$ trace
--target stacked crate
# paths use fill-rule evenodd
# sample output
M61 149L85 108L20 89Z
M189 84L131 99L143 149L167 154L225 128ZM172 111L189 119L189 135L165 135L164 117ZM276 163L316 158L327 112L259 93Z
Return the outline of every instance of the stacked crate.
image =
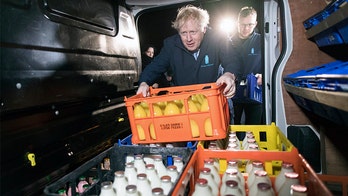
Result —
M306 31L307 38L315 42L317 45L319 47L348 44L348 17L347 19L348 13L348 7L347 0L334 0L329 4L322 10L304 21L303 25Z
M92 169L97 171L99 181L83 195L98 195L100 191L100 185L102 181L108 180L112 181L114 172L120 169L125 163L126 155L139 153L145 155L161 153L166 165L172 165L172 156L181 156L184 161L184 167L169 195L191 195L199 175L199 170L203 167L204 159L211 158L219 161L219 171L221 175L225 172L227 161L232 158L244 163L249 160L258 160L263 162L266 170L273 182L275 177L279 173L282 161L293 163L296 172L300 175L300 183L307 186L309 195L330 195L330 193L298 151L282 133L274 123L270 125L228 125L230 120L228 103L222 92L225 86L218 86L214 83L155 89L150 89L150 97L143 98L140 94L125 99L132 132L130 136L121 140L111 149L100 155L45 189L46 195L53 195L57 194L58 189L72 183L76 184L78 177ZM223 148L213 150L206 147L212 141L217 142L222 146L226 146L226 142L231 132L253 132L260 148L257 152L244 150L230 151ZM110 157L111 167L109 171L101 170L99 165L105 157ZM243 173L245 164L239 168ZM170 106L170 110L165 108L171 104L176 104ZM175 144L166 148L166 144ZM244 173L245 180L249 177Z
M203 168L205 158L206 159L210 159L219 160L219 172L221 177L226 170L228 160L239 160L239 169L243 174L244 177L247 181L248 175L245 171L246 163L250 160L257 160L263 162L264 167L272 182L273 188L274 188L275 177L280 173L282 162L292 163L295 172L299 173L300 183L308 188L308 195L332 195L323 183L319 179L317 175L307 162L293 145L282 133L274 123L270 125L230 125L229 128L230 132L237 132L237 133L250 131L254 133L255 139L259 146L259 150L257 151L242 150L232 151L224 149L218 149L212 150L207 148L206 144L210 141L205 141L199 142L198 146L193 158L196 161L191 161L188 166L188 168L192 167L191 163L194 162L193 166L195 171L194 178L196 181L199 174L200 169ZM191 191L193 191L194 183L191 183ZM248 192L248 186L245 187L247 194Z

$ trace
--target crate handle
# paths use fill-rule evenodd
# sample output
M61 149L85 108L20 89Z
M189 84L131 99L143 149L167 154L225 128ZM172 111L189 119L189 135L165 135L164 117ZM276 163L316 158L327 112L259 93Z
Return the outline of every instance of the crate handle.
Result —
M208 83L206 84L200 84L190 85L191 87L190 89L186 89L188 88L184 86L177 86L166 88L153 88L151 85L149 88L150 94L153 95L158 95L175 94L185 92L189 92L199 90L212 89L214 84L216 87L216 84L214 83ZM225 84L224 84L220 86L218 87L221 88L225 86Z

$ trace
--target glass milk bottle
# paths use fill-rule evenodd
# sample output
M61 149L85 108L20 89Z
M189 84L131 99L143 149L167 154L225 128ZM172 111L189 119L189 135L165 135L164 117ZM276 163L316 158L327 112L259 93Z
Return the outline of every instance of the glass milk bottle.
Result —
M233 180L227 180L225 183L225 187L223 191L223 192L219 193L222 195L230 195L239 196L243 196L243 194L240 189L237 181Z
M154 164L154 160L153 155L148 155L150 156L144 156L143 159L145 163L145 165L148 164Z
M231 151L236 151L240 150L237 144L235 143L228 143L226 150Z
M174 161L173 166L174 164L177 168L177 170L180 174L182 172L184 165L183 161L181 157L174 157Z
M262 171L264 170L263 165L264 164L260 161L252 161L251 165L251 169L249 173L248 172L248 176L247 183L249 188L250 186L254 180L255 176L255 171L261 170Z
M141 173L137 175L137 187L138 191L140 194L141 195L152 195L152 190L149 180L148 181L147 176L145 173Z
M276 193L277 192L278 192L282 184L284 183L285 179L285 173L288 172L294 172L293 165L292 163L286 162L282 162L282 166L280 171L278 175L276 177L274 183Z
M154 165L158 175L161 179L161 177L167 175L167 171L166 167L163 162L162 157L161 155L158 155L154 156Z
M127 155L126 158L126 162L125 163L133 162L134 160L134 155Z
M236 135L235 132L234 134L230 134L229 137L229 141L228 139L229 143L236 143L238 147L238 149L241 149L241 145L240 141Z
M256 166L262 165L263 167L263 163L261 161L257 160L249 160L246 165L245 172L249 174L251 171L254 165L258 165Z
M205 159L204 162L204 166L202 167L209 168L212 175L217 185L220 186L221 180L221 178L218 170L214 165L214 159Z
M272 185L271 181L266 171L260 170L256 170L255 172L254 179L251 183L250 186L248 183L249 195L257 195L258 190L258 186L256 186L260 183L266 183L270 185Z
M136 168L137 174L144 173L145 173L145 163L143 159L143 156L140 154L138 154L134 156L134 167Z
M128 163L126 163L125 171L124 174L127 179L128 183L128 184L135 185L137 184L137 174L136 170L134 166L134 163L130 162Z
M253 136L253 132L247 132L242 142L242 147L244 150L247 143L248 139L255 139L254 134Z
M147 177L150 182L152 188L160 187L161 183L160 179L155 169L155 168L154 164L146 164L146 171Z
M250 194L249 192L249 196L275 196L275 194L273 190L271 185L267 183L258 183L257 186L257 192L255 192L255 194L251 192Z
M208 146L208 149L211 150L220 150L220 149L216 143L216 141L211 141ZM214 159L214 164L218 171L219 171L220 167L219 159L215 158Z
M278 192L278 195L285 196L290 196L291 185L294 185L299 184L299 174L294 172L285 172L285 180L281 187L280 188Z
M253 150L256 151L254 150L259 150L259 148L258 144L254 143L253 144L249 144L247 150L251 151Z
M297 184L295 185L291 185L290 195L293 196L307 196L307 187L302 185Z
M207 179L202 178L198 178L195 184L195 188L193 193L192 196L197 196L212 195L211 188L209 187Z
M126 187L128 184L128 182L125 176L124 171L117 171L113 174L115 175L114 177L113 188L116 190L117 196L125 196L126 192Z
M243 142L244 140L245 138L246 140L247 135L253 135L253 132L251 131L247 131L244 133L244 137L243 135L239 135L244 132L240 132L238 136L236 132L236 134L239 139L239 140ZM241 137L238 137L239 136Z
M240 172L239 167L239 161L237 160L228 160L227 163L227 169L236 169L238 173L236 174L239 176L240 182L241 182L243 187L245 187L245 179L242 173Z
M240 179L238 175L238 171L235 169L227 169L223 175L222 178L220 190L220 193L224 193L225 189L226 191L226 185L227 187L226 181L231 180L233 180L237 182L240 190L243 196L247 194L245 192L245 188L244 184L242 184Z
M126 196L140 196L139 192L138 194L137 186L132 184L131 185L127 185L126 190Z
M168 195L173 186L173 183L171 181L171 177L167 175L165 175L160 178L161 182L161 188L163 189L164 195Z
M104 181L106 182L102 182L101 185L101 191L99 196L117 196L112 186L113 186L112 182L110 181Z
M171 166L167 166L167 175L171 177L171 182L174 183L175 183L179 175L177 169L178 168L174 165L169 165Z
M219 185L217 185L211 173L211 172L210 168L202 168L201 170L200 168L199 178L203 178L207 180L208 181L208 185L212 190L212 194L213 196L217 196L219 193Z
M213 161L214 159L214 165L216 168L218 172L220 169L220 163L218 158L214 158Z
M152 196L164 196L164 192L162 188L158 187L154 188L152 190Z
M257 145L256 140L254 139L247 139L247 141L243 147L244 150L249 150L249 145L253 145L251 144Z

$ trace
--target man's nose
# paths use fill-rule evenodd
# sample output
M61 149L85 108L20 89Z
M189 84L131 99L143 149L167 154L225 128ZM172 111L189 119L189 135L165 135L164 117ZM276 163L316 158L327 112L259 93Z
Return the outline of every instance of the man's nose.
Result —
M187 41L191 41L192 39L192 35L191 35L188 33L186 37Z

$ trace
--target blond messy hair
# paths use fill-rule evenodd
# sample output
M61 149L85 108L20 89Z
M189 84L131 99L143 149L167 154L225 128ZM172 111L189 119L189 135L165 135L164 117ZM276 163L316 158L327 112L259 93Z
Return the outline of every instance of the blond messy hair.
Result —
M196 7L192 5L188 5L184 7L183 7L178 10L178 13L176 18L174 22L172 22L172 27L178 31L184 24L184 23L190 19L193 19L200 27L203 32L203 29L207 27L209 23L209 15L207 11L201 8Z

